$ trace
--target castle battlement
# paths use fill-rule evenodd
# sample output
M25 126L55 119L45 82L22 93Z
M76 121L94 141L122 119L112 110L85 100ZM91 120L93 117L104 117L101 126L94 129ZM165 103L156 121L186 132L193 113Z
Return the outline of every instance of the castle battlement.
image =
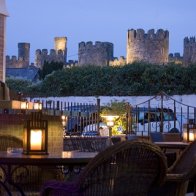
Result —
M35 52L35 66L40 67L38 68L42 68L44 64L44 62L53 62L51 61L57 62L61 62L66 63L66 55L67 57L66 51L60 50L50 49L48 52L48 49L37 49Z
M133 40L147 40L152 39L156 40L165 39L169 39L169 32L167 30L165 31L162 29L158 29L156 33L154 29L147 30L149 31L146 34L145 31L143 29L139 29L135 30L134 29L130 29L129 31L128 29L128 37L130 41Z
M195 36L193 36L189 38L187 37L184 38L184 50L183 59L184 65L195 64L196 62L196 40Z
M123 56L118 57L120 58L114 57L114 59L109 62L109 65L112 66L124 66L126 63L126 58Z
M109 65L109 61L113 59L113 44L109 42L103 42L97 41L94 43L91 41L87 41L89 42L80 42L78 46L78 51L79 65L100 65L102 66Z
M53 62L51 61L57 62L61 62L65 64L67 59L67 37L55 37L54 40L54 49L50 49L50 51L47 50L49 49L37 49L35 52L35 66L42 68L44 64L44 62Z
M30 52L30 43L26 43L24 42L22 43L18 43L18 57L14 56L16 55L11 56L11 57L7 55L6 58L6 67L9 68L20 68L27 67L29 66Z
M36 56L38 55L42 55L40 56L45 55L64 55L64 51L60 50L56 51L55 49L50 49L48 53L48 49L44 49L40 50L42 49L37 49L35 52Z
M127 65L128 63L139 62L145 62L155 64L166 64L168 61L169 39L169 33L167 30L159 29L155 32L155 30L153 29L149 29L147 33L142 29L136 29L138 30L130 29L132 30L128 30L127 37Z
M184 44L195 43L196 43L196 38L194 37L189 37L191 38L185 37L184 40Z
M108 42L104 42L96 41L93 45L93 42L92 41L84 42L83 41L79 43L79 51L81 49L85 50L86 49L90 49L88 48L92 49L96 48L94 49L101 47L105 48L108 47L113 47L113 43Z

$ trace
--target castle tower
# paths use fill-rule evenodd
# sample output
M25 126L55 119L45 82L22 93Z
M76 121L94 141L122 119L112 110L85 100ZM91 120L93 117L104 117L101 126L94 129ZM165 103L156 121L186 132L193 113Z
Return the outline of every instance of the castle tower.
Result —
M30 52L30 43L18 43L18 59L21 59L23 62L24 66L29 66Z
M196 62L196 38L194 37L189 37L191 38L185 37L184 40L184 45L183 60L183 64L186 66L191 64L195 64Z
M130 29L132 30L128 30L127 39L127 65L128 63L139 62L145 62L153 64L164 64L168 63L169 39L169 32L161 29L159 29L155 34L154 29L149 30L146 34L143 29L136 29L138 30Z
M8 13L6 7L5 0L0 0L0 81L5 82L5 46L6 36L5 32L6 28L6 18L8 15Z
M59 51L62 51L64 55L64 63L66 63L67 59L67 37L56 37L54 38L55 44L55 49L57 54Z
M104 66L108 66L110 61L113 60L113 44L109 42L102 42L96 41L94 45L93 44L92 42L80 42L78 52L79 66L86 65L93 65Z

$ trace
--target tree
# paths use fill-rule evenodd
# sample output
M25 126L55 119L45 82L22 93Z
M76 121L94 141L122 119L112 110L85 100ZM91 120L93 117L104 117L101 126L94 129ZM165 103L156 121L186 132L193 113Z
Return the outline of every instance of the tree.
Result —
M53 72L53 71L62 70L63 66L63 63L61 62L53 62L55 61L49 62L45 61L43 67L39 72L41 80L42 79L44 79L46 75L47 75Z

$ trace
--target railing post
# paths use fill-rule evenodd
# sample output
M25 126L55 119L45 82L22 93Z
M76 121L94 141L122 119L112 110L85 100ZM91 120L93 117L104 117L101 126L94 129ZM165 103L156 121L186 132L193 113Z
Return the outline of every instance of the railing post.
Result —
M99 125L100 119L100 98L97 98L97 130L99 133L99 129L100 123Z

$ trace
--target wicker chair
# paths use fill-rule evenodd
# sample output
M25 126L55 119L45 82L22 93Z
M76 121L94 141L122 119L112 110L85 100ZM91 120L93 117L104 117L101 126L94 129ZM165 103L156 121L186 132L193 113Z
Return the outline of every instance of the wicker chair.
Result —
M93 159L89 163L80 174L76 180L77 181L69 182L49 181L44 184L41 194L42 196L81 195L105 195L103 196L121 195L146 196L147 194L153 187L158 186L164 181L166 174L166 159L162 151L155 145L151 143L138 141L124 141L109 147L100 153Z
M164 185L161 188L157 189L150 194L152 196L158 196L156 195L163 196L183 196L186 194L189 182L191 180L196 176L196 141L194 141L184 150L172 166L168 169L166 181Z
M0 135L0 151L7 151L7 148L11 147L14 148L22 148L23 146L23 141L20 139L14 136L8 135L2 135L4 134Z
M39 193L39 191L42 184L45 180L53 179L56 174L56 170L52 171L45 167L44 168L33 165L29 165L27 166L19 165L21 166L16 165L16 167L12 172L12 179L15 185L22 187L26 195L31 195L31 196L40 194ZM23 146L23 142L20 138L10 135L0 134L0 151L7 151L7 148L22 148ZM7 192L4 186L3 187L1 182L0 184L0 195L8 195L12 193L15 193L17 196L17 190L8 183L4 182L4 183L7 187L9 192L9 194ZM0 181L5 181L5 178L4 169L8 170L6 165L0 165ZM55 171L55 174L50 177L49 175L53 174ZM46 172L47 169L47 174Z
M150 135L150 139L153 143L156 142L162 142L167 141L169 140L165 140L165 134L164 134L160 132L151 132ZM164 151L165 154L167 158L167 164L169 168L175 161L177 157L177 153L176 150L172 151L171 150L169 151ZM168 141L172 141L172 138ZM169 133L168 136L169 134L173 135L174 134ZM174 141L176 141L175 139Z
M74 150L77 150L85 152L99 152L103 150L109 146L110 144L110 138L106 137L96 136L72 136L70 137L72 145Z

